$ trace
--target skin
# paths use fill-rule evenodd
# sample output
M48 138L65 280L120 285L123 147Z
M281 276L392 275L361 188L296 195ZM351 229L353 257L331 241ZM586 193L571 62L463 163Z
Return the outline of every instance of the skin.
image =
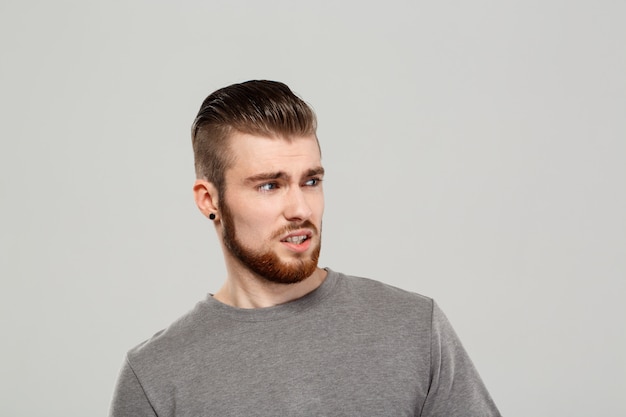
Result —
M299 278L294 283L280 283L269 277L260 275L235 256L224 241L224 217L220 208L228 207L228 220L239 245L252 253L271 253L286 269L299 267L303 260L310 260L321 243L321 229L324 206L324 198L322 185L323 171L319 147L315 135L289 138L271 138L235 132L230 139L230 148L235 156L235 162L225 173L226 192L221 197L213 183L199 178L194 185L194 196L197 206L204 215L217 214L213 222L223 250L227 273L224 285L214 296L217 300L229 305L242 308L257 308L274 306L300 298L317 288L326 279L326 272L315 265L310 274ZM284 238L295 235L308 236L302 244L287 243Z

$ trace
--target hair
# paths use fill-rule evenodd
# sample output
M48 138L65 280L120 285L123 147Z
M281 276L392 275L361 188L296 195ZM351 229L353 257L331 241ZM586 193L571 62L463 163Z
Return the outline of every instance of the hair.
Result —
M233 164L234 156L230 148L230 137L236 132L289 140L293 137L315 135L317 126L316 117L311 107L293 93L287 85L275 81L253 80L220 89L209 95L202 104L192 126L192 139L196 177L210 181L216 186L220 195L225 189L224 177L226 170Z

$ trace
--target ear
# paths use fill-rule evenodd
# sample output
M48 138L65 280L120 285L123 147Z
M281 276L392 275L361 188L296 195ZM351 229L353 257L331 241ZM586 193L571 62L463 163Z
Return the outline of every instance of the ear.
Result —
M207 217L211 214L218 215L218 209L219 205L217 189L213 183L203 179L197 179L194 185L193 190L194 198L197 206L202 213Z

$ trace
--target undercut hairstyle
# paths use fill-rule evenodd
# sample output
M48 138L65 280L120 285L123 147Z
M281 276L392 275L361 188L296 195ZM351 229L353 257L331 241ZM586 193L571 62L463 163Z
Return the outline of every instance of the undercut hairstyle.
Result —
M253 80L219 89L207 97L202 104L192 126L192 139L196 177L210 181L215 185L221 196L225 190L224 178L226 170L232 165L234 158L230 148L230 137L236 132L272 138L289 140L293 137L315 135L317 126L316 117L310 106L292 92L288 86L280 82L261 80Z

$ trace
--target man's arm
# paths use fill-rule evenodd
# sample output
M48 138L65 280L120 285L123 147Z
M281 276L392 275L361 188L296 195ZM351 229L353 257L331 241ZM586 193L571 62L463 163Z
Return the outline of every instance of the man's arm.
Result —
M146 396L146 395L136 375L132 369L127 359L126 359L120 372L114 394L109 414L109 417L158 417Z
M497 417L501 416L474 366L446 317L434 302L433 305L431 343L431 382L428 394L421 415L423 417L443 416L448 417L460 416L469 417Z

